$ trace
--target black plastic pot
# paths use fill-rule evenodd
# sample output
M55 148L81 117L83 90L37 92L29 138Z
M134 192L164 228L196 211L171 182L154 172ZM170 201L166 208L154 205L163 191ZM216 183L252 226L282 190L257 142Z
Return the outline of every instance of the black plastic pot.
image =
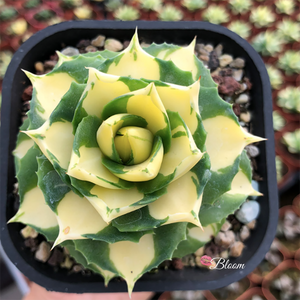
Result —
M194 36L198 36L198 41L215 45L221 43L224 47L224 53L229 53L236 57L243 57L246 61L247 76L251 79L253 86L251 93L252 104L250 108L254 117L253 124L254 134L269 139L259 145L261 153L257 160L259 173L264 179L260 185L260 191L265 195L258 200L261 205L261 212L257 222L257 227L246 242L246 246L241 257L229 261L245 264L245 270L214 270L186 268L180 271L168 270L162 270L155 274L145 274L136 284L135 291L157 291L199 289L216 289L241 279L253 270L260 262L268 250L275 235L278 216L278 205L272 115L272 100L269 79L263 62L260 57L247 42L234 33L223 27L203 22L147 22L143 21L133 22L99 21L71 21L49 27L37 33L22 45L14 56L6 74L3 84L3 97L1 125L1 190L1 238L2 244L7 254L15 265L31 280L43 286L49 290L80 293L89 292L117 292L126 291L126 284L117 280L112 280L107 288L104 287L102 277L95 275L86 277L80 274L67 275L67 271L61 270L57 272L50 266L36 261L28 249L24 249L24 242L19 232L23 225L17 224L6 225L7 220L14 215L13 185L15 181L12 151L15 146L16 137L21 120L21 96L24 88L30 83L21 69L34 71L34 62L46 60L57 49L62 49L62 42L66 45L75 45L81 39L89 39L101 34L123 40L130 40L137 25L139 32L139 36L144 40L159 43L165 42L180 44L186 44L191 42Z

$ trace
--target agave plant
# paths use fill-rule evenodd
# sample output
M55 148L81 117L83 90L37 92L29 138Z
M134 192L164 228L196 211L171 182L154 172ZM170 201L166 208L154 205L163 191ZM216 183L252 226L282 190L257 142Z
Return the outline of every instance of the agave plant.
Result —
M161 9L162 5L162 0L139 0L140 4L141 4L141 8L143 8L145 10L159 11Z
M234 21L229 24L228 28L232 31L236 33L241 36L241 37L245 39L249 37L250 33L250 29L251 29L250 25L246 22L237 20L238 21Z
M188 9L188 10L193 11L203 8L205 8L207 5L207 0L183 0L182 3L182 5Z
M248 12L252 4L252 1L250 0L229 0L230 7L233 13L236 14L242 14Z
M203 14L203 19L210 22L211 23L218 24L225 23L229 21L229 15L226 10L226 9L220 6L214 5L210 5Z
M252 13L250 15L250 20L257 28L266 27L273 23L275 20L275 15L273 14L271 9L267 6L260 6L250 12Z
M282 22L278 24L278 32L283 39L288 42L298 41L299 43L300 39L300 24L289 19L283 19L283 21Z
M266 65L266 67L269 77L271 85L273 89L279 89L283 82L283 78L281 73L278 69L271 65Z
M209 241L212 235L217 233L228 214L232 213L251 195L261 195L251 186L251 166L244 148L248 144L263 140L243 130L231 106L219 97L217 86L204 66L194 54L195 40L187 47L164 44L154 44L142 50L136 32L128 47L120 53L107 51L97 52L70 57L58 53L59 59L57 66L48 74L39 76L26 72L33 85L33 96L28 118L22 126L14 153L19 188L20 208L10 222L21 222L32 227L54 242L54 246L61 244L86 267L102 275L106 284L115 276L124 277L130 294L136 281L146 272L159 265L162 261L192 253Z
M285 111L297 113L300 113L300 87L296 87L290 86L278 92L278 97L277 102L278 106L282 107Z
M160 11L158 16L161 21L178 21L182 20L183 16L183 14L180 9L179 9L172 5L165 5Z
M283 55L279 57L278 64L279 68L283 69L287 75L291 75L295 73L300 73L300 51L288 50Z
M267 31L266 31L259 34L253 39L252 44L255 50L261 53L266 56L270 56L282 51L282 47L283 43L282 39L279 37L277 32Z
M136 20L138 19L140 15L138 10L135 8L127 5L123 5L117 9L114 13L114 17L119 20L126 21L131 21Z
M286 123L283 117L282 117L278 111L273 111L273 127L275 131L279 131L284 127Z
M298 129L293 132L285 132L282 138L282 142L287 146L289 152L295 154L299 154L300 152L300 129Z
M276 11L279 13L283 13L289 15L293 13L294 11L294 1L292 0L276 0L275 4L276 6Z

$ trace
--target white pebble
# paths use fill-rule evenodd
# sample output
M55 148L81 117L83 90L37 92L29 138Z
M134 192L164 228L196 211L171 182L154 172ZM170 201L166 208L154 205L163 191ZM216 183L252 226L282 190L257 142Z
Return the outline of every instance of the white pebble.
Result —
M235 103L240 104L244 104L249 102L249 96L246 94L241 94L235 101Z
M224 67L231 63L233 61L233 57L231 55L225 54L219 57L219 63L221 67Z
M78 49L73 47L68 47L64 49L60 52L63 54L67 56L73 56L78 55L80 54Z
M236 218L241 222L245 224L246 224L257 218L259 214L260 210L260 206L258 202L254 201L249 201L245 203L241 206L241 207L235 214Z
M104 47L106 50L115 51L115 52L119 51L123 49L123 44L119 41L115 39L106 39L104 46Z
M234 70L232 76L235 80L240 81L241 81L241 80L243 76L243 70L241 69L237 69L239 70Z
M35 258L40 261L45 262L47 261L50 256L50 246L47 242L43 241L39 246L38 249L35 254Z
M249 123L251 119L251 115L250 112L244 112L246 113L241 113L239 117L240 117L240 120L246 123Z
M245 147L245 148L247 152L250 157L256 157L258 156L260 152L258 148L259 147L257 147L253 145L249 145Z

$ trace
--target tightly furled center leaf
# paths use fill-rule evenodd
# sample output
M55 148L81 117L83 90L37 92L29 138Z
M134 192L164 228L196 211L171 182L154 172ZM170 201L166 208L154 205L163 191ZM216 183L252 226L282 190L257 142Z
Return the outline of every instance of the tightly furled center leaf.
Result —
M195 39L187 48L167 44L153 45L146 49L141 49L136 32L129 46L120 53L103 51L70 57L59 54L59 62L52 72L39 76L26 72L33 85L33 94L28 120L22 126L14 153L20 197L20 208L10 222L22 222L31 226L57 244L64 243L74 258L86 267L102 275L106 283L115 276L121 276L126 280L130 294L137 279L165 260L194 252L218 232L227 215L234 212L245 200L248 194L257 194L251 186L251 171L250 162L243 150L246 145L261 139L244 132L240 126L231 106L219 97L216 86L208 71L194 54Z
M117 133L115 139L114 139L117 151L123 162L128 165L137 164L142 162L148 158L151 152L153 141L153 134L147 129L130 126L128 126L120 129Z

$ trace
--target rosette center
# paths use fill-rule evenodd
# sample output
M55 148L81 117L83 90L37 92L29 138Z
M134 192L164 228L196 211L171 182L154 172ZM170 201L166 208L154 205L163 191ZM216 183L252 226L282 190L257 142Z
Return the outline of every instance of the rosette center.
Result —
M137 127L131 126L126 127L122 127L117 133L114 140L116 149L118 153L120 158L122 159L123 163L129 165L138 164L146 160L150 155L152 149L153 139L153 135L148 129Z

